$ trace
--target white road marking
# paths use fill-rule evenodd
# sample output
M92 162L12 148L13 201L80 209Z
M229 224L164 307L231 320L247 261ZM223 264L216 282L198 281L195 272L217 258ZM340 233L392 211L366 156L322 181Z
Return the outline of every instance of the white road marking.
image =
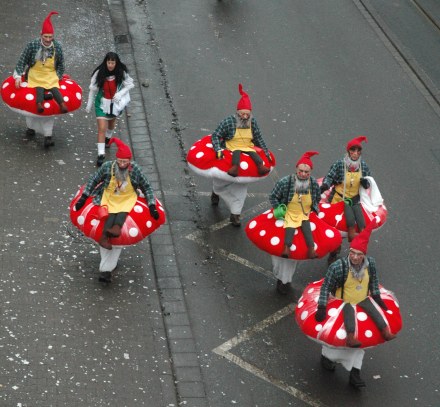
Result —
M232 348L250 339L252 336L274 324L286 316L291 315L294 310L294 304L289 304L289 305L276 312L264 320L258 323L249 329L242 331L236 336L225 342L213 350L213 352L227 359L243 369L282 390L300 400L313 407L325 407L325 405L318 400L302 392L296 388L272 376L255 366L247 362L230 352Z

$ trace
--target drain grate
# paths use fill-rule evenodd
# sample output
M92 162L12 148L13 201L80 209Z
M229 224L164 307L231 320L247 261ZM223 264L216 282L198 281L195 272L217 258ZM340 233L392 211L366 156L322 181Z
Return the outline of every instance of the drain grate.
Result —
M114 39L116 44L130 43L129 42L129 38L127 34L122 34L118 35L115 35Z

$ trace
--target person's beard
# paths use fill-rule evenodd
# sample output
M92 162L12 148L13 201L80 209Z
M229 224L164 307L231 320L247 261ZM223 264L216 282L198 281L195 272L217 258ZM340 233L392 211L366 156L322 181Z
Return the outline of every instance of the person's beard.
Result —
M368 262L366 258L364 258L363 262L357 265L353 264L349 259L350 270L352 273L354 278L360 280L364 279L366 268L367 270Z
M309 179L301 179L296 176L295 179L294 189L296 193L301 194L305 194L308 192L309 186Z
M357 171L359 168L361 161L360 155L359 158L356 160L352 160L349 155L348 153L345 158L345 162L346 166L351 170L349 171Z
M237 128L246 129L251 127L251 122L252 116L250 113L249 118L245 119L241 118L237 113Z
M128 169L129 167L124 168L120 168L117 164L115 167L115 177L118 182L121 183L125 182L127 178L128 174Z

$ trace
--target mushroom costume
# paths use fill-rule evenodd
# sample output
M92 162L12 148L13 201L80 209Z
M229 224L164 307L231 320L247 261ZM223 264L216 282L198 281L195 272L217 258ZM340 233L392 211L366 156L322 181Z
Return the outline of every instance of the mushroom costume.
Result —
M1 92L2 99L9 108L14 111L25 116L33 118L48 117L56 116L61 114L60 107L53 98L43 102L44 110L41 114L37 112L36 97L36 92L35 88L29 87L27 82L23 81L20 86L20 90L15 88L15 80L13 76L10 76L2 83ZM80 108L82 100L82 88L72 79L68 75L64 75L59 82L60 91L64 101L70 113Z
M344 326L343 308L344 304L343 300L332 296L329 300L327 306L327 318L321 322L317 322L315 319L319 297L324 278L307 285L299 300L295 312L295 318L302 332L314 341L334 347L345 347L346 337L346 332ZM361 347L366 348L375 346L384 342L379 330L375 324L362 308L355 306L355 316L357 327L357 336L362 344ZM379 285L381 297L388 309L387 311L380 309L380 311L393 333L399 332L402 327L402 320L398 301L393 292L392 292Z

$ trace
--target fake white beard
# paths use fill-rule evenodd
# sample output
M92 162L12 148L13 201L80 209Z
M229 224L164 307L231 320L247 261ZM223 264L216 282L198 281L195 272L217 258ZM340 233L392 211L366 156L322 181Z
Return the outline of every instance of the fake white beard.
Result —
M294 190L295 192L299 194L304 194L308 192L309 186L309 179L303 180L300 179L296 176L295 175Z
M346 165L350 170L351 171L358 171L361 161L361 157L359 156L358 160L355 161L350 158L349 154L347 154L344 159Z
M238 114L236 115L237 121L237 128L244 129L250 128L251 127L251 123L252 115L251 113L248 119L242 119Z
M358 265L354 265L349 259L349 267L350 271L353 275L353 277L361 281L364 277L366 270L368 266L368 261L366 257L365 256L363 263L362 263Z
M117 181L121 183L125 182L128 176L128 167L123 169L119 168L119 167L116 163L115 170L115 177Z

